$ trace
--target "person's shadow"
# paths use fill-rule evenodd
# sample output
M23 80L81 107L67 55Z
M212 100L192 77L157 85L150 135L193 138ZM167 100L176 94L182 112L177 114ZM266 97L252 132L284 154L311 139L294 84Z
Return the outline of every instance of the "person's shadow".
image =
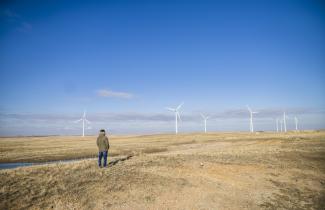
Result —
M131 158L132 156L133 158L133 155L129 155L126 157L122 158L111 161L110 161L108 165L111 166L116 165L118 162L127 160Z

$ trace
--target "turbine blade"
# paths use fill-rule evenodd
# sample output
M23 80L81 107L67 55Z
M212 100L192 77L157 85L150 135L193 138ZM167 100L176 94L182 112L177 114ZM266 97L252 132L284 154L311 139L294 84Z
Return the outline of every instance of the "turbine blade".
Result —
M85 120L88 124L92 124L91 123L89 120L85 119Z
M83 120L81 119L77 120L72 122L77 123Z
M167 110L175 112L177 110L172 108L166 107L164 108L167 109Z
M183 106L184 102L183 102L175 109L178 110Z
M205 117L201 112L200 114L203 119L205 119Z
M247 105L246 106L250 113L251 112L252 112L251 108Z

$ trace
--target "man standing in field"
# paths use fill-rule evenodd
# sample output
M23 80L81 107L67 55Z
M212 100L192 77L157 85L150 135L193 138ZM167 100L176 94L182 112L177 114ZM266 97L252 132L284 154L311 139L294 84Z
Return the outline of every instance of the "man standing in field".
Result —
M105 130L103 129L101 129L99 133L99 135L97 139L97 144L99 152L98 155L98 166L101 167L102 167L101 161L102 163L102 158L104 158L104 165L102 166L106 167L107 165L107 158L108 152L110 145L109 147L109 142L107 136L105 134Z

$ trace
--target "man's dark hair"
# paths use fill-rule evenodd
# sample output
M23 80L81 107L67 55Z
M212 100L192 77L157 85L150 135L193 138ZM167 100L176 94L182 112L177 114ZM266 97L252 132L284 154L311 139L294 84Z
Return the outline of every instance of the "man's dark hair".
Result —
M104 132L105 134L105 129L101 129L100 132Z

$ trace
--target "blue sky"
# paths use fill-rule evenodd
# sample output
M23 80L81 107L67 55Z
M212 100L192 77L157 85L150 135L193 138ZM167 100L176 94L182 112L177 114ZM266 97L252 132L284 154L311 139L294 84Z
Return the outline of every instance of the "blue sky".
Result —
M116 133L152 133L173 131L173 115L164 110L164 106L176 106L183 101L185 102L182 114L186 119L179 125L182 132L199 131L202 123L197 113L202 112L216 116L210 123L210 130L248 130L248 116L246 104L261 112L256 117L256 127L261 130L274 130L274 120L285 110L290 113L289 117L298 116L304 124L304 129L317 129L325 127L325 58L325 5L319 1L286 0L282 1L123 1L14 1L1 4L0 17L0 95L0 135L77 134L81 127L70 122L75 118L79 118L85 108L92 123L89 133L96 133L100 127L104 127Z

